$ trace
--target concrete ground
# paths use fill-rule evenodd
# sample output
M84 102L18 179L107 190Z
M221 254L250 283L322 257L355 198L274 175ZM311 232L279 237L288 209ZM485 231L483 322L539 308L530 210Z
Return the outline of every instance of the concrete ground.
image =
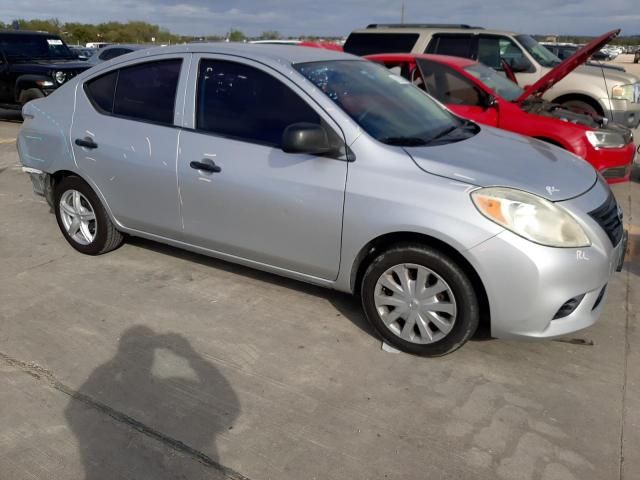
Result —
M29 179L20 171L13 141L20 124L0 121L0 479L321 479L584 480L635 479L640 477L640 281L640 172L636 172L635 181L615 188L630 230L630 252L623 272L614 276L603 316L595 326L562 341L531 343L474 340L456 353L437 360L384 352L350 297L134 238L116 251L100 257L82 256L66 244L46 203L32 194Z

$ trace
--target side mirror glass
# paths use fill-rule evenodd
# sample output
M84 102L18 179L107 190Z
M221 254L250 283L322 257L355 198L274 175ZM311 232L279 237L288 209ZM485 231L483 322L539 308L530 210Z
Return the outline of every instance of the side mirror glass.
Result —
M514 58L507 61L507 62L513 73L522 73L531 71L531 66L529 62L524 58Z
M281 145L282 150L286 153L292 153L318 155L333 153L336 149L331 145L327 132L321 125L311 123L301 122L287 126L283 133Z

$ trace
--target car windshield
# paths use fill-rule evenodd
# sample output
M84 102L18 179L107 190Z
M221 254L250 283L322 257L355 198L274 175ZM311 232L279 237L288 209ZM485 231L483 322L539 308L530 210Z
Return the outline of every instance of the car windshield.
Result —
M465 71L479 80L499 96L509 101L514 101L523 94L524 90L513 82L494 70L480 63L477 63L464 68Z
M463 120L453 115L430 97L405 79L392 73L384 67L372 62L355 60L341 60L306 63L294 65L297 70L321 90L370 135L381 142L392 145L415 146L461 140L474 134L478 131L475 124Z
M561 63L561 60L529 35L517 35L516 38L532 57L542 66L551 68Z
M19 34L2 34L0 37L0 49L3 51L7 58L13 61L19 60L40 59L54 59L58 60L71 59L77 58L60 38L54 36Z

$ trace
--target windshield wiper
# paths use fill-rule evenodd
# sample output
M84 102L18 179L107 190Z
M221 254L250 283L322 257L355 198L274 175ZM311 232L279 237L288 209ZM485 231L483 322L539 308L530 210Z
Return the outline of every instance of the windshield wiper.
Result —
M461 127L462 126L452 125L450 126L445 128L430 138L429 139L427 143L431 143L436 140L446 136Z
M435 141L447 136L456 131L461 130L465 132L475 131L477 127L476 124L468 120L462 120L463 123L458 125L452 125L445 128L428 139L428 141L424 144L430 144Z
M398 137L387 137L379 139L381 142L389 145L398 146L420 146L428 144L424 139L417 137L404 137L400 136Z

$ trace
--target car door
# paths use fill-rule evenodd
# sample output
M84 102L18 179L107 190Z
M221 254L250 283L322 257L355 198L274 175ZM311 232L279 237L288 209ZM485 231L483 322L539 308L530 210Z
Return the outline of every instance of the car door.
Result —
M114 217L125 227L164 236L174 236L182 233L176 175L178 129L174 123L175 111L181 112L183 95L176 95L181 88L181 71L188 69L189 55L163 55L130 62L119 68L100 73L77 85L75 110L70 133L76 162L80 171L103 195Z
M461 116L483 124L494 126L498 126L498 112L496 108L488 106L488 95L470 80L452 68L442 63L424 59L419 59L417 63L425 90L431 95L443 103L451 110Z
M343 203L348 164L344 156L334 157L284 153L279 146L284 128L294 122L321 123L344 150L344 138L337 124L293 83L282 75L261 64L245 60L232 61L214 56L195 57L190 88L196 87L196 94L187 96L194 100L190 115L185 110L185 123L191 114L194 128L181 131L178 170L185 237L189 243L275 269L279 269L325 280L335 280L339 268ZM202 162L209 165L208 170L202 170Z

